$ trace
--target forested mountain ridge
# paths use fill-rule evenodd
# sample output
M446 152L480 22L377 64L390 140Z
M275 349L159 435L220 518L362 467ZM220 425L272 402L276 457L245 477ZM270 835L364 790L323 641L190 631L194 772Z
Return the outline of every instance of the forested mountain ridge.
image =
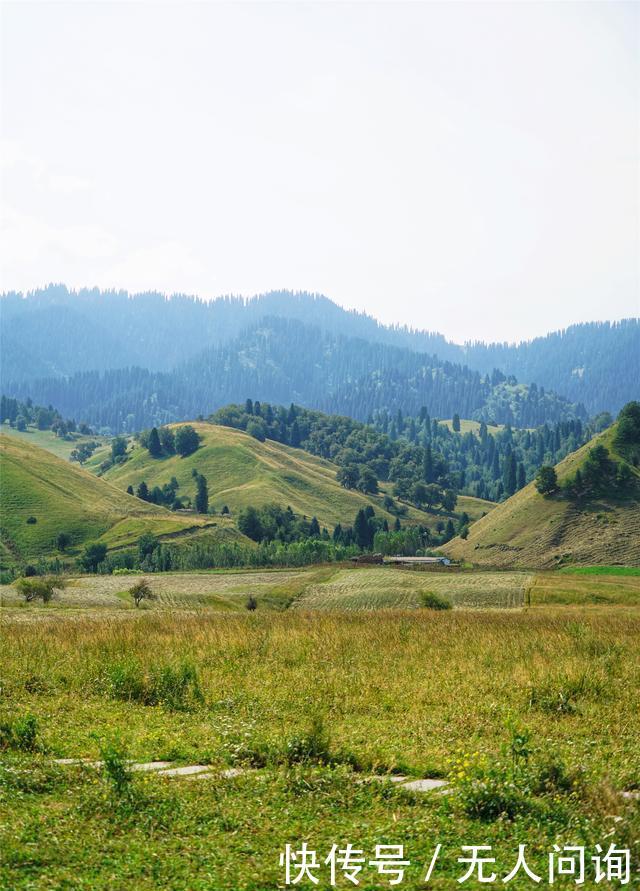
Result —
M425 405L433 417L450 417L454 414L524 427L587 416L584 409L543 388L522 386L498 372L486 377L463 366L410 350L330 333L318 327L274 316L255 324L230 343L209 348L168 372L154 372L141 368L78 372L74 376L4 382L7 394L44 405L53 404L66 415L76 417L99 429L108 428L112 432L129 432L208 414L225 404L242 401L248 392L265 401L288 404L294 402L330 413L348 415L364 422L375 410L400 410L415 415Z
M208 301L177 294L170 298L158 293L130 295L126 292L89 289L74 292L59 284L29 293L26 298L14 292L0 297L3 379L17 384L28 380L69 376L84 370L101 371L135 367L167 373L207 349L228 346L245 331L272 316L319 327L324 333L436 356L442 362L458 364L485 375L498 368L505 376L554 390L576 403L583 403L590 415L605 410L615 413L626 402L637 396L637 382L640 378L640 319L579 324L521 344L451 343L441 335L400 326L385 326L363 313L344 310L326 297L307 293L273 292L252 298L224 297ZM284 401L297 398L291 393Z

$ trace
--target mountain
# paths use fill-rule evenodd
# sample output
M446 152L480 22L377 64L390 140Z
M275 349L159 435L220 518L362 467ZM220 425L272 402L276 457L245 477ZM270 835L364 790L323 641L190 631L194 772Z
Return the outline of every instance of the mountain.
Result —
M35 379L63 377L88 370L103 371L136 367L154 373L171 371L209 349L227 346L268 317L320 328L323 333L437 357L440 365L449 362L489 376L497 368L507 377L560 393L573 403L583 403L590 415L603 411L617 412L624 403L637 396L637 382L640 378L640 319L630 319L615 323L599 322L576 325L521 344L472 343L461 345L447 341L442 335L400 326L384 326L366 314L344 310L322 295L278 291L247 299L229 296L206 302L186 295L138 294L90 289L71 292L63 285L51 285L26 296L13 292L0 297L2 320L0 335L4 381L15 386ZM374 381L362 379L362 386L374 386ZM292 393L281 400L290 401L297 397Z
M291 402L364 421L376 410L388 409L416 415L424 405L433 417L452 417L454 413L470 418L525 427L586 416L583 408L541 388L524 386L496 371L490 377L425 353L333 333L295 320L270 317L246 330L230 343L208 348L169 372L154 372L138 367L113 370L77 372L71 376L3 383L9 395L24 399L30 397L40 405L54 404L58 410L98 428L129 432L207 414L228 403L243 401L250 394L264 401L287 404Z
M185 458L175 455L154 459L146 448L131 441L128 460L109 469L104 474L104 478L123 491L130 485L135 488L144 480L149 488L161 487L175 477L179 485L178 494L195 497L194 471L207 477L210 505L219 513L225 504L229 507L233 518L247 506L260 507L274 503L284 507L290 506L296 515L316 516L320 524L331 530L338 523L350 525L359 509L372 506L376 514L392 523L396 517L383 508L384 486L379 495L366 495L358 491L344 488L336 480L337 465L296 448L271 441L261 442L242 431L227 427L195 422L194 426L201 438L201 445L194 453ZM493 507L491 503L476 499L462 497L457 510L466 510L472 520ZM441 516L409 508L405 519L433 527ZM97 451L87 466L98 472L107 451Z
M471 526L466 541L456 537L442 548L449 556L481 566L505 567L552 568L565 564L592 565L618 564L640 566L640 420L636 424L632 439L625 447L620 440L620 429L625 410L618 422L562 461L555 468L560 490L550 495L541 495L533 482L498 506L489 514ZM595 455L604 462L604 486L590 490L584 481L595 464ZM623 485L613 477L616 472L620 476L621 467L626 475ZM640 404L630 403L636 406L636 418L640 418ZM607 458L598 447L606 448ZM576 486L576 476L583 481Z
M101 540L111 548L133 545L144 532L162 536L181 534L187 530L201 527L209 521L205 517L177 515L161 507L145 503L47 451L18 437L0 435L0 477L2 481L2 496L0 508L0 560L2 568L58 553L57 538L61 532L69 536L68 552L75 555L86 541Z

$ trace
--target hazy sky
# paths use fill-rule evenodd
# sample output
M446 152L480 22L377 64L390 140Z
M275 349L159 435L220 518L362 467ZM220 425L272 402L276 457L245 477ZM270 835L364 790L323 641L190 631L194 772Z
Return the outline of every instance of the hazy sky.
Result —
M610 2L276 3L2 3L2 288L25 290L48 282L195 293L205 297L288 288L321 292L345 306L364 309L381 319L441 331L453 339L524 339L577 321L640 315L639 4Z

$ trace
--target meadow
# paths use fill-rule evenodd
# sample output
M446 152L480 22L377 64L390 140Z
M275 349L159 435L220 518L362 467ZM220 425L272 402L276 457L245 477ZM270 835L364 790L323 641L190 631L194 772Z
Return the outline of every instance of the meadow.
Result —
M618 602L598 603L574 592L565 604L560 593L568 582L588 588L610 578L541 573L526 580L533 608L363 609L362 597L379 606L380 572L397 581L399 604L411 606L409 586L449 585L448 596L460 589L462 575L316 566L304 571L171 574L150 578L161 599L138 611L122 595L135 576L79 578L56 606L16 606L3 588L0 724L1 888L50 889L213 891L285 887L278 856L286 844L305 841L325 857L332 844L352 843L371 857L376 844L403 844L409 861L401 888L420 889L436 844L444 846L429 888L459 888L461 844L489 844L501 876L513 867L520 843L528 844L528 864L543 876L552 844L616 844L630 848L637 867L640 805L618 794L639 786L640 577L616 579L632 586ZM236 777L195 780L126 773L125 758L243 769ZM368 776L398 774L447 778L453 794L419 794ZM323 590L326 606L346 584L346 597L362 599L358 609L305 609ZM525 581L520 573L467 573L496 592L498 576L513 589ZM56 765L55 758L105 758L105 770ZM388 888L388 880L367 867L359 878L362 889ZM556 601L543 602L544 578L556 579ZM250 614L242 604L250 591L256 592L259 608ZM534 884L518 877L509 887L530 888Z

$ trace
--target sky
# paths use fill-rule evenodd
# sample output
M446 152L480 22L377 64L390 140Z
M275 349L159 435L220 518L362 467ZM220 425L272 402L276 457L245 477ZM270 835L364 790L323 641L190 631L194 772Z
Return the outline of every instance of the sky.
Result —
M453 340L523 340L581 321L640 316L640 4L619 2L308 3L2 2L0 289L28 290L55 281L66 285L189 293L207 298L285 288L322 293L344 306L366 311L382 320L441 332Z

